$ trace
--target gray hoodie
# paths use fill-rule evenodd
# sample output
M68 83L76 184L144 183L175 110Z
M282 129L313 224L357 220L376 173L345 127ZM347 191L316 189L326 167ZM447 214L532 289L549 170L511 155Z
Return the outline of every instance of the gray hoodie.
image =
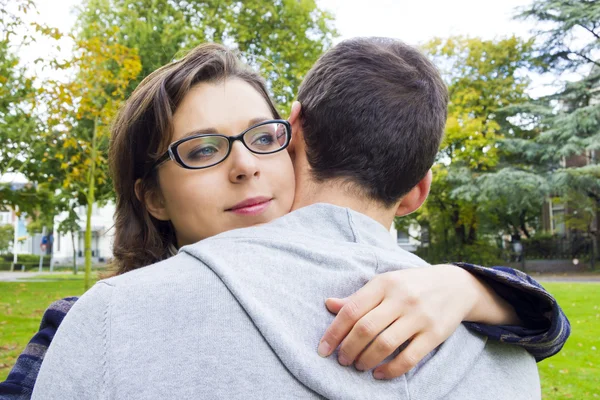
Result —
M335 354L327 359L319 357L316 350L320 338L334 317L324 307L326 297L345 297L359 289L376 274L406 268L427 268L427 264L416 256L400 249L384 227L366 216L348 209L325 204L316 204L296 211L267 225L232 231L183 248L177 256L151 266L99 282L78 301L65 318L46 355L33 394L34 399L268 399L299 398L361 399L540 399L541 393L535 360L524 349L489 341L461 326L449 339L408 374L389 381L375 381L371 373L340 366Z

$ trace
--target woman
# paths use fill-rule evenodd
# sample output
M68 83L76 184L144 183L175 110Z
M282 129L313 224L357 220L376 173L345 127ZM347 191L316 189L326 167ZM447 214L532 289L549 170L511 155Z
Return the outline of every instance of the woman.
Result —
M176 253L177 248L229 230L268 222L285 214L290 210L294 196L294 176L289 155L284 151L289 141L289 127L279 117L260 76L240 65L232 53L219 45L202 45L191 52L183 59L157 70L142 82L121 111L114 125L110 157L117 199L114 250L116 273L121 274L165 259ZM75 300L66 298L46 313L42 328L30 344L0 390L27 398L30 394L43 356L57 326ZM486 270L478 274L485 280L496 280L495 287L502 288L504 297L511 300L510 287L520 286L521 292L512 297L529 296L545 304L530 313L520 312L518 300L512 303L520 317L527 323L534 317L543 321L543 312L547 306L554 311L553 324L557 324L559 309L543 290L537 293L530 282L519 283L520 276ZM423 295L423 306L414 312L435 312L439 303L457 305L449 314L462 315L461 297L471 289L459 284L448 292L449 281L432 281L430 276L422 275L409 283L413 286L428 287L431 292L447 295L442 301L428 303L430 297ZM510 330L495 330L475 325L472 327L492 336L510 336ZM450 334L460 321L445 322L441 330ZM513 276L512 281L502 284L507 276ZM477 267L465 265L469 270L477 271ZM545 341L546 350L551 346Z

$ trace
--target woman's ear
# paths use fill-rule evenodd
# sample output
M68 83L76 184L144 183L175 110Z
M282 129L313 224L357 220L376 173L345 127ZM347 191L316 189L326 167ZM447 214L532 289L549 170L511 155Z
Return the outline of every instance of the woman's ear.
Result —
M430 169L422 180L407 194L402 199L396 211L395 215L401 217L409 214L419 209L426 199L429 193L432 181L432 171Z
M135 193L137 198L140 202L144 204L149 213L155 218L162 221L166 221L170 220L165 204L164 200L161 194L154 191L144 191L142 187L143 184L141 179L138 179L135 183Z

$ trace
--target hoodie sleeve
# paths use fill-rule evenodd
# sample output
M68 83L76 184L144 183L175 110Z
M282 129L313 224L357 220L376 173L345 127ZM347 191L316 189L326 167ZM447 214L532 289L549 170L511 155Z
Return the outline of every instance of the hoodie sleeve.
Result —
M466 270L482 280L492 288L515 309L524 326L494 326L470 322L464 324L470 329L498 341L521 346L534 356L538 362L559 352L570 335L570 323L554 297L544 289L541 285L528 275L518 270L506 267L494 267L488 268L472 264L459 262L453 264Z
M63 321L56 333L42 363L33 391L32 399L65 400L90 398L99 399L107 399L107 381L109 377L107 363L110 339L110 303L113 287L104 281L100 281L80 298L71 309Z

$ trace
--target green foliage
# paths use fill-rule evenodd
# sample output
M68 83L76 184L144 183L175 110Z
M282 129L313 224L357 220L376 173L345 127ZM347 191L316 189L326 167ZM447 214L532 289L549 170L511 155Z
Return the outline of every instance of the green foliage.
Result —
M12 245L14 238L14 229L12 225L0 225L0 253L7 251Z
M447 243L439 242L434 242L426 247L419 247L415 253L432 264L436 264L462 261L485 266L501 265L505 264L502 258L502 249L497 246L484 241L476 241L471 244L459 244L453 239Z
M31 41L31 36L27 32L23 18L25 14L34 11L33 2L29 0L0 0L0 176L10 173L21 173L29 177L36 169L36 165L32 158L32 150L39 134L39 119L35 112L37 101L37 91L33 84L33 79L27 76L25 67L19 65L19 60L15 53L17 48ZM31 185L15 189L9 184L0 184L0 209L13 208L18 204L21 210L33 209L40 201L36 196L35 187ZM26 32L24 36L17 34L24 30Z
M538 45L538 54L536 58L536 64L543 71L553 70L558 72L571 71L590 64L600 66L591 53L600 48L600 2L588 0L577 1L566 0L534 0L532 4L520 10L518 19L531 19L544 28L534 31L535 36L541 39ZM573 40L574 36L585 40Z
M512 106L513 111L519 113L524 122L535 121L534 135L530 138L519 138L507 139L503 144L505 151L515 159L519 159L548 181L554 196L559 196L579 212L568 216L568 227L585 231L589 230L600 205L600 169L597 158L600 147L600 64L595 59L600 46L600 3L592 1L537 0L528 8L522 11L519 17L532 19L544 24L545 30L538 33L541 40L536 47L536 65L544 71L576 73L584 74L583 78L575 82L568 82L555 94L522 106Z
M491 258L487 261L497 260L497 249L482 242L478 236L488 233L497 234L502 230L512 231L511 222L518 225L517 199L502 201L509 196L514 188L505 184L507 175L513 182L513 170L504 170L498 144L505 137L522 135L522 130L511 122L511 113L506 111L506 107L512 104L522 104L530 100L525 91L530 81L522 72L529 67L533 43L514 37L496 40L484 40L476 38L453 37L445 40L436 39L426 44L424 48L440 68L449 88L450 102L446 134L437 164L433 168L433 182L428 201L415 217L420 223L429 226L432 247L430 252L436 261L439 253L443 259L443 251L460 259L468 254L482 261L481 248L486 248ZM526 214L535 208L534 191L523 202L529 205ZM496 221L489 219L491 209L495 213ZM528 213L526 218L533 219Z
M533 42L513 37L490 41L477 38L452 37L446 40L436 39L426 44L424 48L440 68L448 86L450 98L449 113L445 138L441 152L442 158L468 166L474 170L486 170L493 167L498 162L497 141L505 135L511 134L510 130L514 127L507 119L510 115L504 111L505 106L523 103L528 100L525 90L529 83L529 79L518 72L528 67Z
M17 264L13 270L20 271L22 266L24 266L26 271L33 269L37 270L39 267L40 256L31 254L19 254L17 260ZM10 271L14 260L12 252L7 254L0 255L0 271ZM51 259L49 256L44 256L42 263L42 267L49 267Z
M337 34L332 25L332 16L319 8L314 0L287 0L267 1L263 0L237 1L196 1L176 2L164 0L86 0L81 6L78 21L77 36L83 38L103 36L115 26L119 27L115 41L138 52L142 65L142 70L138 78L130 83L128 93L150 72L174 60L184 51L204 42L218 42L238 49L245 60L259 69L268 82L273 95L283 111L288 112L296 91L304 75L324 50L328 48Z
M489 226L489 230L497 229L509 234L519 236L523 234L529 238L531 228L539 228L539 216L545 201L550 193L549 184L545 179L534 173L507 167L496 171L480 175L476 180L476 184L472 187L459 187L454 189L454 193L466 190L476 190L471 194L481 206L482 221Z

